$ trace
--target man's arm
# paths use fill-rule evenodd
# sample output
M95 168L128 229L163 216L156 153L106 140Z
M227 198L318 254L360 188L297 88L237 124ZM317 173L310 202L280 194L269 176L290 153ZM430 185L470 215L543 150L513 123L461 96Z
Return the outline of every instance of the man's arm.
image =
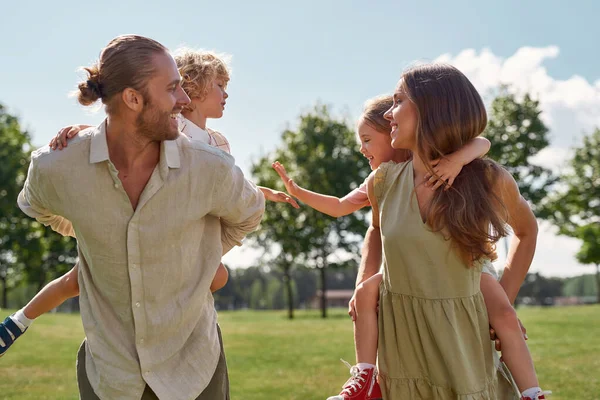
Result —
M243 238L258 227L265 209L265 201L263 193L251 182L245 179L241 169L234 164L232 158L224 167L222 178L217 180L213 194L213 215L220 217L221 223L221 239L223 247L223 255L236 246L240 245Z
M31 160L26 181L22 190L19 194L17 201L18 206L23 212L46 226L50 226L55 231L64 236L70 236L75 237L73 227L70 221L61 216L55 215L51 210L46 193L46 189L49 184L48 178L42 178L35 153Z

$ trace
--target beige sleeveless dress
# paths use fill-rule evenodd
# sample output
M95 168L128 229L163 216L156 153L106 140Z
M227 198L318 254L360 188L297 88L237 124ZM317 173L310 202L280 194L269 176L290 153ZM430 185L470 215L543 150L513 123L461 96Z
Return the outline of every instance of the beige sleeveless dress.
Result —
M456 400L518 399L517 395L498 389L498 371L489 335L489 324L485 304L480 288L481 265L469 269L450 248L450 244L441 234L432 232L422 220L414 190L413 164L409 161L401 164L387 163L381 165L375 175L374 190L379 206L383 253L383 281L380 288L378 359L379 377L384 400Z

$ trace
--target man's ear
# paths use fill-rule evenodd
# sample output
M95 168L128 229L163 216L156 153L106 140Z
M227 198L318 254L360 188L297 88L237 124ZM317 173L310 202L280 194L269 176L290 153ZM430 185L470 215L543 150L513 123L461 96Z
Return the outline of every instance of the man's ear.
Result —
M136 112L140 112L143 108L144 102L144 98L142 94L138 91L132 88L127 88L123 90L121 97L124 103L129 109Z

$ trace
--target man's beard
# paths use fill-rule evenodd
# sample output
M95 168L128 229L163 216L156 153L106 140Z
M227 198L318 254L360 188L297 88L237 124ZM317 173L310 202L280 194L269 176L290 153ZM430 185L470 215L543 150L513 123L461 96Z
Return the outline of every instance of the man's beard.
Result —
M141 113L136 120L136 127L139 134L151 140L156 141L172 140L176 139L179 135L178 129L172 127L172 119L170 116L173 112L165 112L158 110L149 99L144 105L144 107Z

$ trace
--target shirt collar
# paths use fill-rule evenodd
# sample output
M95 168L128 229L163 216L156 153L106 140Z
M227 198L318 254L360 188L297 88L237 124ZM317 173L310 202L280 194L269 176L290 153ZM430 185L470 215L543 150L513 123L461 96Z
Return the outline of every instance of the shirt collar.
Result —
M106 133L106 126L107 120L105 119L92 133L90 149L90 163L97 163L110 160L109 156ZM180 168L181 164L179 150L176 140L170 140L161 142L161 152L160 159L166 161L166 165L170 168Z
M180 131L190 138L194 140L198 140L206 143L210 143L210 136L209 132L205 129L200 128L200 127L188 119L180 115Z

